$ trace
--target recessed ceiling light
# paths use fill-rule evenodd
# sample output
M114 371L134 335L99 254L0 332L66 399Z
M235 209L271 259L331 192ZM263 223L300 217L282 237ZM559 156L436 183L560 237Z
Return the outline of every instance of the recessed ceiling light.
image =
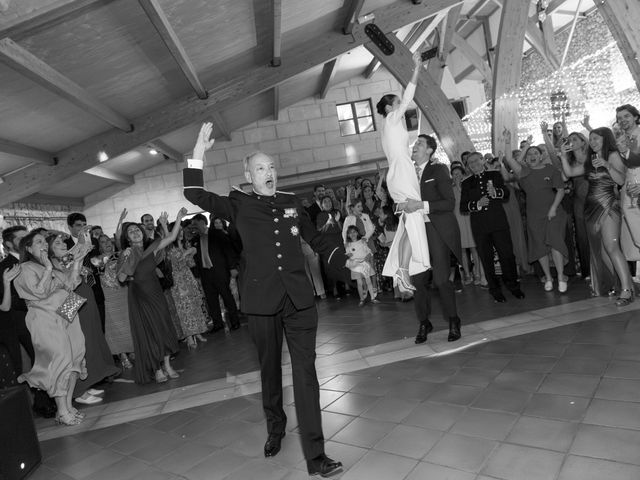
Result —
M100 162L104 162L110 159L109 158L108 154L103 150L102 150L98 152L98 159Z
M158 153L158 151L156 149L152 148L150 148L149 151L150 154L153 155L157 155Z

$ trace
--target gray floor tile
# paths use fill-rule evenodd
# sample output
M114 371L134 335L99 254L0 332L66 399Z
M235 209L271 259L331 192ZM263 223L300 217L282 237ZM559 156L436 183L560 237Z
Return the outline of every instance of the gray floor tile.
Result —
M480 353L469 359L465 364L465 367L482 368L492 370L501 370L512 361L514 357L510 355L493 355Z
M532 417L521 416L505 440L507 442L562 452L567 452L573 441L578 428L578 424L573 422L568 422Z
M361 414L379 400L379 397L357 394L348 392L339 398L339 399L325 407L326 411L348 415L352 415L356 416Z
M370 480L374 478L389 479L403 479L417 465L417 461L408 458L381 452L369 452L355 465L346 472L341 478L343 480Z
M535 392L538 388L544 377L544 373L536 372L526 372L504 371L496 377L491 384L492 387L497 388L507 388L511 390L516 390L528 392Z
M627 344L618 345L614 353L614 359L619 360L640 361L640 349L637 348L637 342L636 344L626 345Z
M583 423L614 427L619 427L635 429L640 429L640 403L625 402L597 399L593 399L587 411Z
M435 445L442 435L441 431L416 427L405 425L397 425L390 433L374 446L375 450L383 451L389 453L403 456L413 458L418 460L424 457L431 448Z
M484 387L488 385L500 372L500 370L492 370L469 367L463 367L446 382L452 384L477 386Z
M143 428L109 446L112 450L125 455L129 455L140 448L153 443L161 436L166 435L151 428Z
M560 470L564 457L563 454L551 451L516 445L502 444L496 450L488 460L486 465L482 472L483 474L507 480L547 480L555 478Z
M110 445L130 435L141 428L130 424L125 423L118 425L88 432L82 435L82 437L89 441L105 447Z
M473 407L478 408L511 412L518 413L522 411L528 403L532 395L528 392L502 389L503 388L487 387L472 404Z
M259 460L251 460L245 463L227 477L218 477L227 480L244 480L249 479L272 480L281 480L286 479L290 472L289 470L271 462L265 462L263 458ZM216 478L215 476L205 477L212 480ZM308 479L308 475L304 472L302 472Z
M366 448L371 448L383 438L396 426L394 423L384 422L362 418L357 418L332 437L333 441Z
M83 479L106 467L107 467L123 459L123 456L114 452L105 449L94 455L88 457L84 460L74 464L61 467L57 470L74 478Z
M469 405L475 400L483 389L480 387L461 385L456 385L444 384L441 388L432 394L429 398L430 401L460 405Z
M453 426L450 430L451 433L456 433L471 436L486 438L494 440L503 440L507 435L513 426L517 419L517 415L501 412L497 412L475 409L468 409Z
M566 349L566 344L560 343L553 343L542 341L542 342L529 339L529 340L520 353L530 355L553 357L559 357L563 355Z
M322 423L323 431L325 439L331 439L334 435L357 417L353 416L340 414L327 411L323 410L321 413L322 419Z
M188 440L169 434L161 434L156 437L154 442L142 446L131 453L131 456L149 463L153 463L159 460L185 444Z
M532 355L515 355L505 368L508 371L520 371L541 372L545 373L551 371L557 362L557 358L553 357Z
M82 442L75 445L71 448L66 448L54 456L45 459L45 464L52 469L57 470L66 466L72 466L75 464L85 460L85 459L102 451L104 447L102 447L90 442Z
M147 470L148 466L145 462L126 457L90 475L90 480L111 480L115 479L122 480L129 480L135 477L139 474Z
M423 480L427 479L452 480L473 480L477 478L475 474L427 462L420 462L405 480Z
M160 431L165 432L169 432L197 418L197 414L195 412L187 411L181 411L161 416L164 417L163 418L153 423L153 428Z
M558 361L552 371L552 373L563 373L589 375L602 375L605 371L608 365L609 359L603 359L597 358L562 356Z
M577 396L592 397L600 381L600 377L596 376L591 376L567 374L548 374L541 385L538 391L541 393L547 393L563 395L572 395Z
M321 386L323 389L341 391L346 392L350 390L359 383L367 379L367 378L360 375L338 375L332 379L322 384Z
M391 397L402 398L408 400L413 400L424 401L435 391L441 387L440 383L425 382L414 380L408 380L408 379L398 383L387 395L387 397Z
M216 450L210 446L188 441L187 443L155 463L157 467L170 472L178 474L182 474L212 454Z
M615 347L609 345L587 344L588 343L578 344L574 343L568 346L564 354L565 357L583 357L587 358L608 360L611 359L615 350Z
M600 459L588 458L577 456L569 455L566 460L559 475L558 480L601 480L605 479L618 480L637 480L640 476L640 466L625 464Z
M541 417L572 421L577 421L583 418L589 403L589 399L578 397L564 396L552 394L534 394L525 409L523 413L527 415Z
M417 380L428 382L441 383L450 379L458 370L456 367L442 366L435 366L427 361L420 371L413 378Z
M402 424L412 425L425 428L430 428L443 431L448 430L466 410L464 406L451 405L429 402L428 401L420 404L403 420Z
M609 365L604 376L609 377L631 379L640 379L640 361L614 360Z
M434 446L423 460L433 463L471 472L479 472L487 458L498 444L491 440L472 437L448 433L445 433L438 443Z
M416 400L406 400L394 397L384 397L381 398L361 415L363 417L383 421L387 421L396 423L400 423L408 415L418 406L420 402Z
M369 450L364 448L331 441L325 443L325 453L331 458L342 462L345 471L347 471L357 463ZM306 466L303 461L299 467L304 470L306 475ZM302 459L301 451L298 458Z
M386 394L395 387L399 380L391 377L382 377L376 376L374 377L368 377L353 387L350 391L352 393L356 393L373 396L382 396Z
M202 461L196 464L184 472L183 475L190 480L221 480L248 463L251 459L247 457L228 449L224 449L211 454ZM276 480L280 480L284 475L274 477L268 476L272 468L277 471L283 471L282 467L276 466L268 462L263 460L262 463L267 476L260 478L267 478Z
M621 379L613 378L603 378L594 396L597 398L612 400L629 401L634 402L640 400L640 380Z
M581 425L578 431L570 452L577 455L599 458L633 464L640 465L640 431L590 425Z
M320 389L320 408L322 409L335 401L339 398L344 394L343 392L330 390ZM263 417L265 415L261 412Z

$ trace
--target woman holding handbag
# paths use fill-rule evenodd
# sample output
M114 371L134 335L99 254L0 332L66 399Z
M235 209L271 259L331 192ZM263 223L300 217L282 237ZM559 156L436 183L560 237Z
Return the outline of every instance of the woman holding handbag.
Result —
M56 422L66 425L78 425L82 420L82 416L72 405L72 395L78 376L86 378L87 373L84 368L85 340L78 318L77 311L86 300L72 292L80 283L80 272L86 251L76 257L70 269L63 271L55 271L49 257L49 247L44 236L36 231L32 231L21 240L19 247L21 259L21 273L14 281L17 292L26 301L28 308L26 319L27 326L30 332L35 352L35 360L31 370L19 377L19 381L25 381L31 386L45 391L55 400L57 408Z

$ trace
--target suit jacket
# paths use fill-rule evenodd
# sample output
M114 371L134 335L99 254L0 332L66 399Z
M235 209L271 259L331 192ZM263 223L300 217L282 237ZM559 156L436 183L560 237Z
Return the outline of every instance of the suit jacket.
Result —
M318 204L314 198L314 202L309 206L307 210L311 219L312 222L315 226L317 218L317 217L322 210L320 206Z
M500 230L509 229L507 218L502 204L508 200L509 196L509 189L505 188L504 181L501 173L496 171L485 171L477 175L472 175L464 180L461 185L461 192L460 211L462 214L469 213L473 232L483 233L487 233ZM484 196L489 197L487 190L487 185L488 181L492 181L498 198L489 198L489 204L483 208L476 203Z
M293 194L278 192L273 196L266 196L234 190L226 197L204 190L203 170L186 168L183 172L185 198L199 207L233 223L238 231L243 244L241 285L242 311L255 315L273 315L278 312L286 295L298 310L314 306L314 292L306 274L305 259L300 242L301 236L314 250L328 257L330 270L343 276L345 272L346 257L343 246L330 242L317 231L301 201Z
M18 294L14 286L14 282L11 282L11 305L10 312L22 312L22 316L24 317L24 313L28 310L26 303ZM4 271L21 262L9 253L0 263L0 277L3 275ZM4 294L4 283L0 281L0 300Z
M219 273L229 275L230 268L238 268L238 264L232 242L228 235L218 230L213 229L209 229L208 234L208 252L214 269ZM201 237L195 237L192 241L192 245L197 249L194 259L195 265L194 272L197 277L201 277L202 265L202 260Z
M421 200L429 202L429 218L433 226L443 240L458 259L462 260L461 240L459 226L454 214L455 200L451 179L448 168L444 164L430 163L424 167L420 181Z

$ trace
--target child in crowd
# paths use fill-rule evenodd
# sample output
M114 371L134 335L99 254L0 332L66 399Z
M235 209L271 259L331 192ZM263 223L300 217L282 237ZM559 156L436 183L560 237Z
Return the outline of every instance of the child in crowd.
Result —
M347 262L347 266L351 271L351 278L356 281L360 297L359 306L363 306L368 292L371 298L371 302L375 304L379 303L376 297L371 277L376 274L371 265L372 253L366 242L355 226L350 226L347 230L347 241L345 245L346 253L349 258Z

